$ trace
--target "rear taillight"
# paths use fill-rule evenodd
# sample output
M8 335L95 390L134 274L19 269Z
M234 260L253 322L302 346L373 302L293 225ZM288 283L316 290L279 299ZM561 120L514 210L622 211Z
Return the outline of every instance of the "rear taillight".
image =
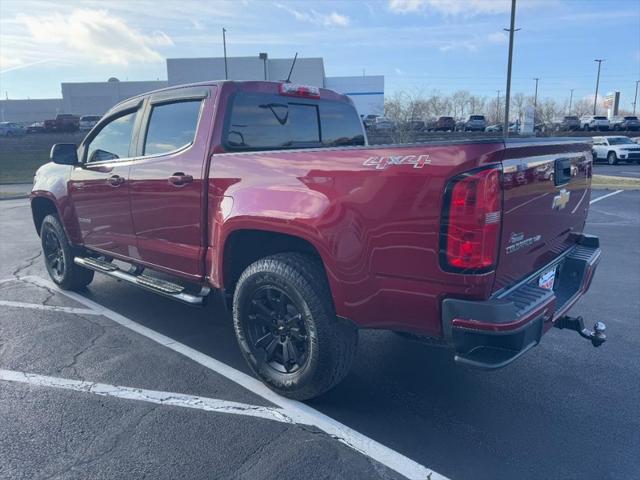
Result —
M501 171L497 166L462 174L450 181L446 188L443 208L441 238L441 265L444 270L449 271L471 273L482 273L494 269L497 260L501 222L502 197L501 180Z

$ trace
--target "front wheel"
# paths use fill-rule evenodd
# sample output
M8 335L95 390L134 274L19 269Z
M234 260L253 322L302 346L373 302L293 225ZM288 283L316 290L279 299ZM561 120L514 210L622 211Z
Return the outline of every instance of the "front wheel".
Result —
M75 264L73 260L74 258L73 248L69 242L62 225L57 216L53 215L47 215L42 222L40 233L42 247L46 268L52 280L63 289L68 290L77 290L81 289L93 281L94 271L86 269Z
M356 351L358 335L357 329L345 320L336 316L327 281L320 263L310 256L296 253L281 253L259 260L252 264L242 273L235 290L233 302L234 327L240 348L251 369L273 390L284 396L299 400L311 399L320 395L338 384L348 372Z
M615 152L609 152L607 156L607 160L609 165L617 165L618 161L617 157Z

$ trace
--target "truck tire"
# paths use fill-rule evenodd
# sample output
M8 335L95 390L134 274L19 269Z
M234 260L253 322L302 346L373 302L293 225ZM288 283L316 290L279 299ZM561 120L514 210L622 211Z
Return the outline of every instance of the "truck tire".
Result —
M60 221L56 215L47 215L42 221L40 233L43 254L46 268L52 280L61 288L65 290L78 290L83 288L90 284L94 276L94 271L79 266L74 263L74 249L68 240L66 234Z
M241 274L235 289L233 301L233 318L236 335L240 348L249 366L264 383L279 394L297 400L306 400L319 396L339 383L348 373L357 348L358 332L356 327L347 321L336 316L328 284L322 266L312 256L296 253L281 253L261 259L252 264Z
M612 152L609 152L607 156L607 160L609 165L617 165L618 163L618 161L617 156L615 152L611 151Z

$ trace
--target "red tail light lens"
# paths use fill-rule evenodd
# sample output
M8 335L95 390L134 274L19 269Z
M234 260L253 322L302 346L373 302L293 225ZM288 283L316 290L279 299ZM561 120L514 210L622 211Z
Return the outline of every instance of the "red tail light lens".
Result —
M446 188L441 239L441 262L443 269L450 271L476 273L490 271L495 265L497 260L501 222L502 194L500 178L501 171L497 168L489 168L457 176Z

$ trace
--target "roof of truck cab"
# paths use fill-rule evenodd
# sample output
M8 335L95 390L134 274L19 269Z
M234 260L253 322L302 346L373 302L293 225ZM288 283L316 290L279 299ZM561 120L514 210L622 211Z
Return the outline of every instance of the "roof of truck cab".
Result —
M206 81L186 84L176 85L154 90L136 95L120 102L112 107L109 111L118 110L121 105L158 93L168 92L181 89L214 86L233 85L237 86L239 91L252 91L270 93L279 93L279 91L270 92L275 88L285 82L264 81L246 80L248 81L226 80L213 80L211 81ZM342 101L352 103L351 99L346 95L341 94L333 90L319 87L321 99L326 99Z

